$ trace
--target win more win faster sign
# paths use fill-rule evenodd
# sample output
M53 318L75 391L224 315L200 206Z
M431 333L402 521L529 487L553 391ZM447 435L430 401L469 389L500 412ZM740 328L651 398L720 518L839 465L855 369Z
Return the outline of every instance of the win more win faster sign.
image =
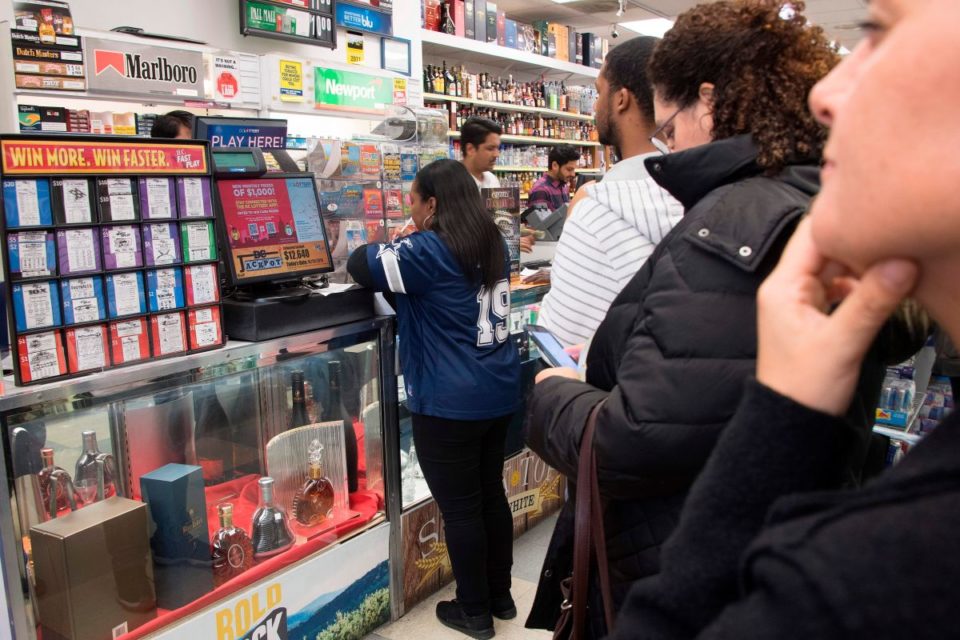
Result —
M393 79L389 78L358 73L317 67L315 71L315 102L317 108L329 107L362 110L378 110L394 102Z

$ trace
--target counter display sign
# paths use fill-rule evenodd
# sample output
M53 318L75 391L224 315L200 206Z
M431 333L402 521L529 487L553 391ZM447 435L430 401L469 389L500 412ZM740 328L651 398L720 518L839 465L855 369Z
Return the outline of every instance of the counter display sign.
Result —
M493 219L507 243L510 254L511 267L513 275L519 275L520 269L520 196L518 187L509 188L482 189L481 194L488 212Z
M285 0L267 2L255 0L240 0L240 31L242 35L252 35L312 44L332 49L336 47L336 34L333 22L335 0L324 0L304 2L293 2Z
M385 105L394 104L393 80L389 78L347 71L323 68L318 66L315 70L315 106L319 109L327 108L356 111L380 111Z
M163 47L90 37L86 39L86 72L89 88L92 92L117 94L144 95L172 95L184 98L199 98L203 96L204 67L202 53L188 49Z
M313 176L252 180L222 180L217 183L224 216L224 227L227 234L230 253L229 261L237 283L271 280L293 279L302 275L330 270L332 263L321 218Z
M2 152L2 171L5 175L50 174L96 174L121 172L147 174L208 174L208 169L205 146L198 144L174 144L67 141L48 141L33 139L11 139L0 140Z

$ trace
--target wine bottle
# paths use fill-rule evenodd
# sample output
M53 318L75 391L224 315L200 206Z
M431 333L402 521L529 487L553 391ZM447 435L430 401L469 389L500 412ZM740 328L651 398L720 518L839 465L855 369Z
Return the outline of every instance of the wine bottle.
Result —
M290 429L310 424L308 413L306 406L306 400L304 382L304 372L301 370L294 370L291 375L292 401L293 405L289 425Z
M217 396L214 383L207 383L194 393L195 430L194 434L195 448L206 485L221 483L228 478L228 468L232 463L232 444L229 437L229 420Z
M334 489L328 478L323 475L322 462L323 445L317 440L313 440L308 450L308 461L309 467L308 478L295 494L293 505L293 516L301 524L307 526L313 526L322 522L332 515L332 511L335 498Z
M44 447L41 451L41 458L43 467L38 474L39 483L44 506L50 517L55 517L59 511L67 509L77 510L77 498L72 481L68 473L62 468L56 465L54 461L54 449Z
M348 490L352 493L358 490L358 443L352 417L345 409L342 399L342 366L340 360L332 360L328 362L329 382L328 402L324 405L324 411L322 422L342 421L343 425L348 483Z
M252 534L252 540L254 559L259 560L279 554L293 546L295 539L288 525L285 512L281 506L274 504L273 492L274 488L274 479L269 477L263 477L259 479L260 495L259 506L253 517Z
M238 575L249 569L253 566L253 546L250 538L243 529L234 526L233 517L233 505L229 503L218 504L218 512L220 527L216 533L212 545L212 557L215 587L218 587Z
M442 3L442 12L441 31L450 35L455 35L456 29L452 14L452 0Z
M76 462L74 479L77 487L96 487L96 499L108 498L116 495L115 472L112 455L100 452L95 431L82 431L82 438L83 452ZM100 476L102 469L102 479Z

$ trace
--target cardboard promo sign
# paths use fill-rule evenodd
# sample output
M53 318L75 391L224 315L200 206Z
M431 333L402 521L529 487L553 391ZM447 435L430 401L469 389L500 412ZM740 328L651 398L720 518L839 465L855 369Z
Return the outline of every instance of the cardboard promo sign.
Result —
M86 61L88 84L91 92L142 95L159 94L193 98L203 97L203 55L197 51L160 47L96 38L86 38L87 57Z
M359 111L380 110L386 105L394 103L394 86L391 78L346 71L315 67L315 98L316 108L329 108Z

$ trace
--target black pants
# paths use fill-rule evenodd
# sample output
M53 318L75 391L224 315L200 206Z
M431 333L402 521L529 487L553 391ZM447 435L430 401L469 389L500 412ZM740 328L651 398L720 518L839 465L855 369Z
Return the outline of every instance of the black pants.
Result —
M446 541L457 586L457 598L467 614L474 615L489 612L490 599L509 595L511 581L513 524L502 481L506 433L512 416L480 421L460 421L414 414L412 418L414 442L422 471L444 519Z

